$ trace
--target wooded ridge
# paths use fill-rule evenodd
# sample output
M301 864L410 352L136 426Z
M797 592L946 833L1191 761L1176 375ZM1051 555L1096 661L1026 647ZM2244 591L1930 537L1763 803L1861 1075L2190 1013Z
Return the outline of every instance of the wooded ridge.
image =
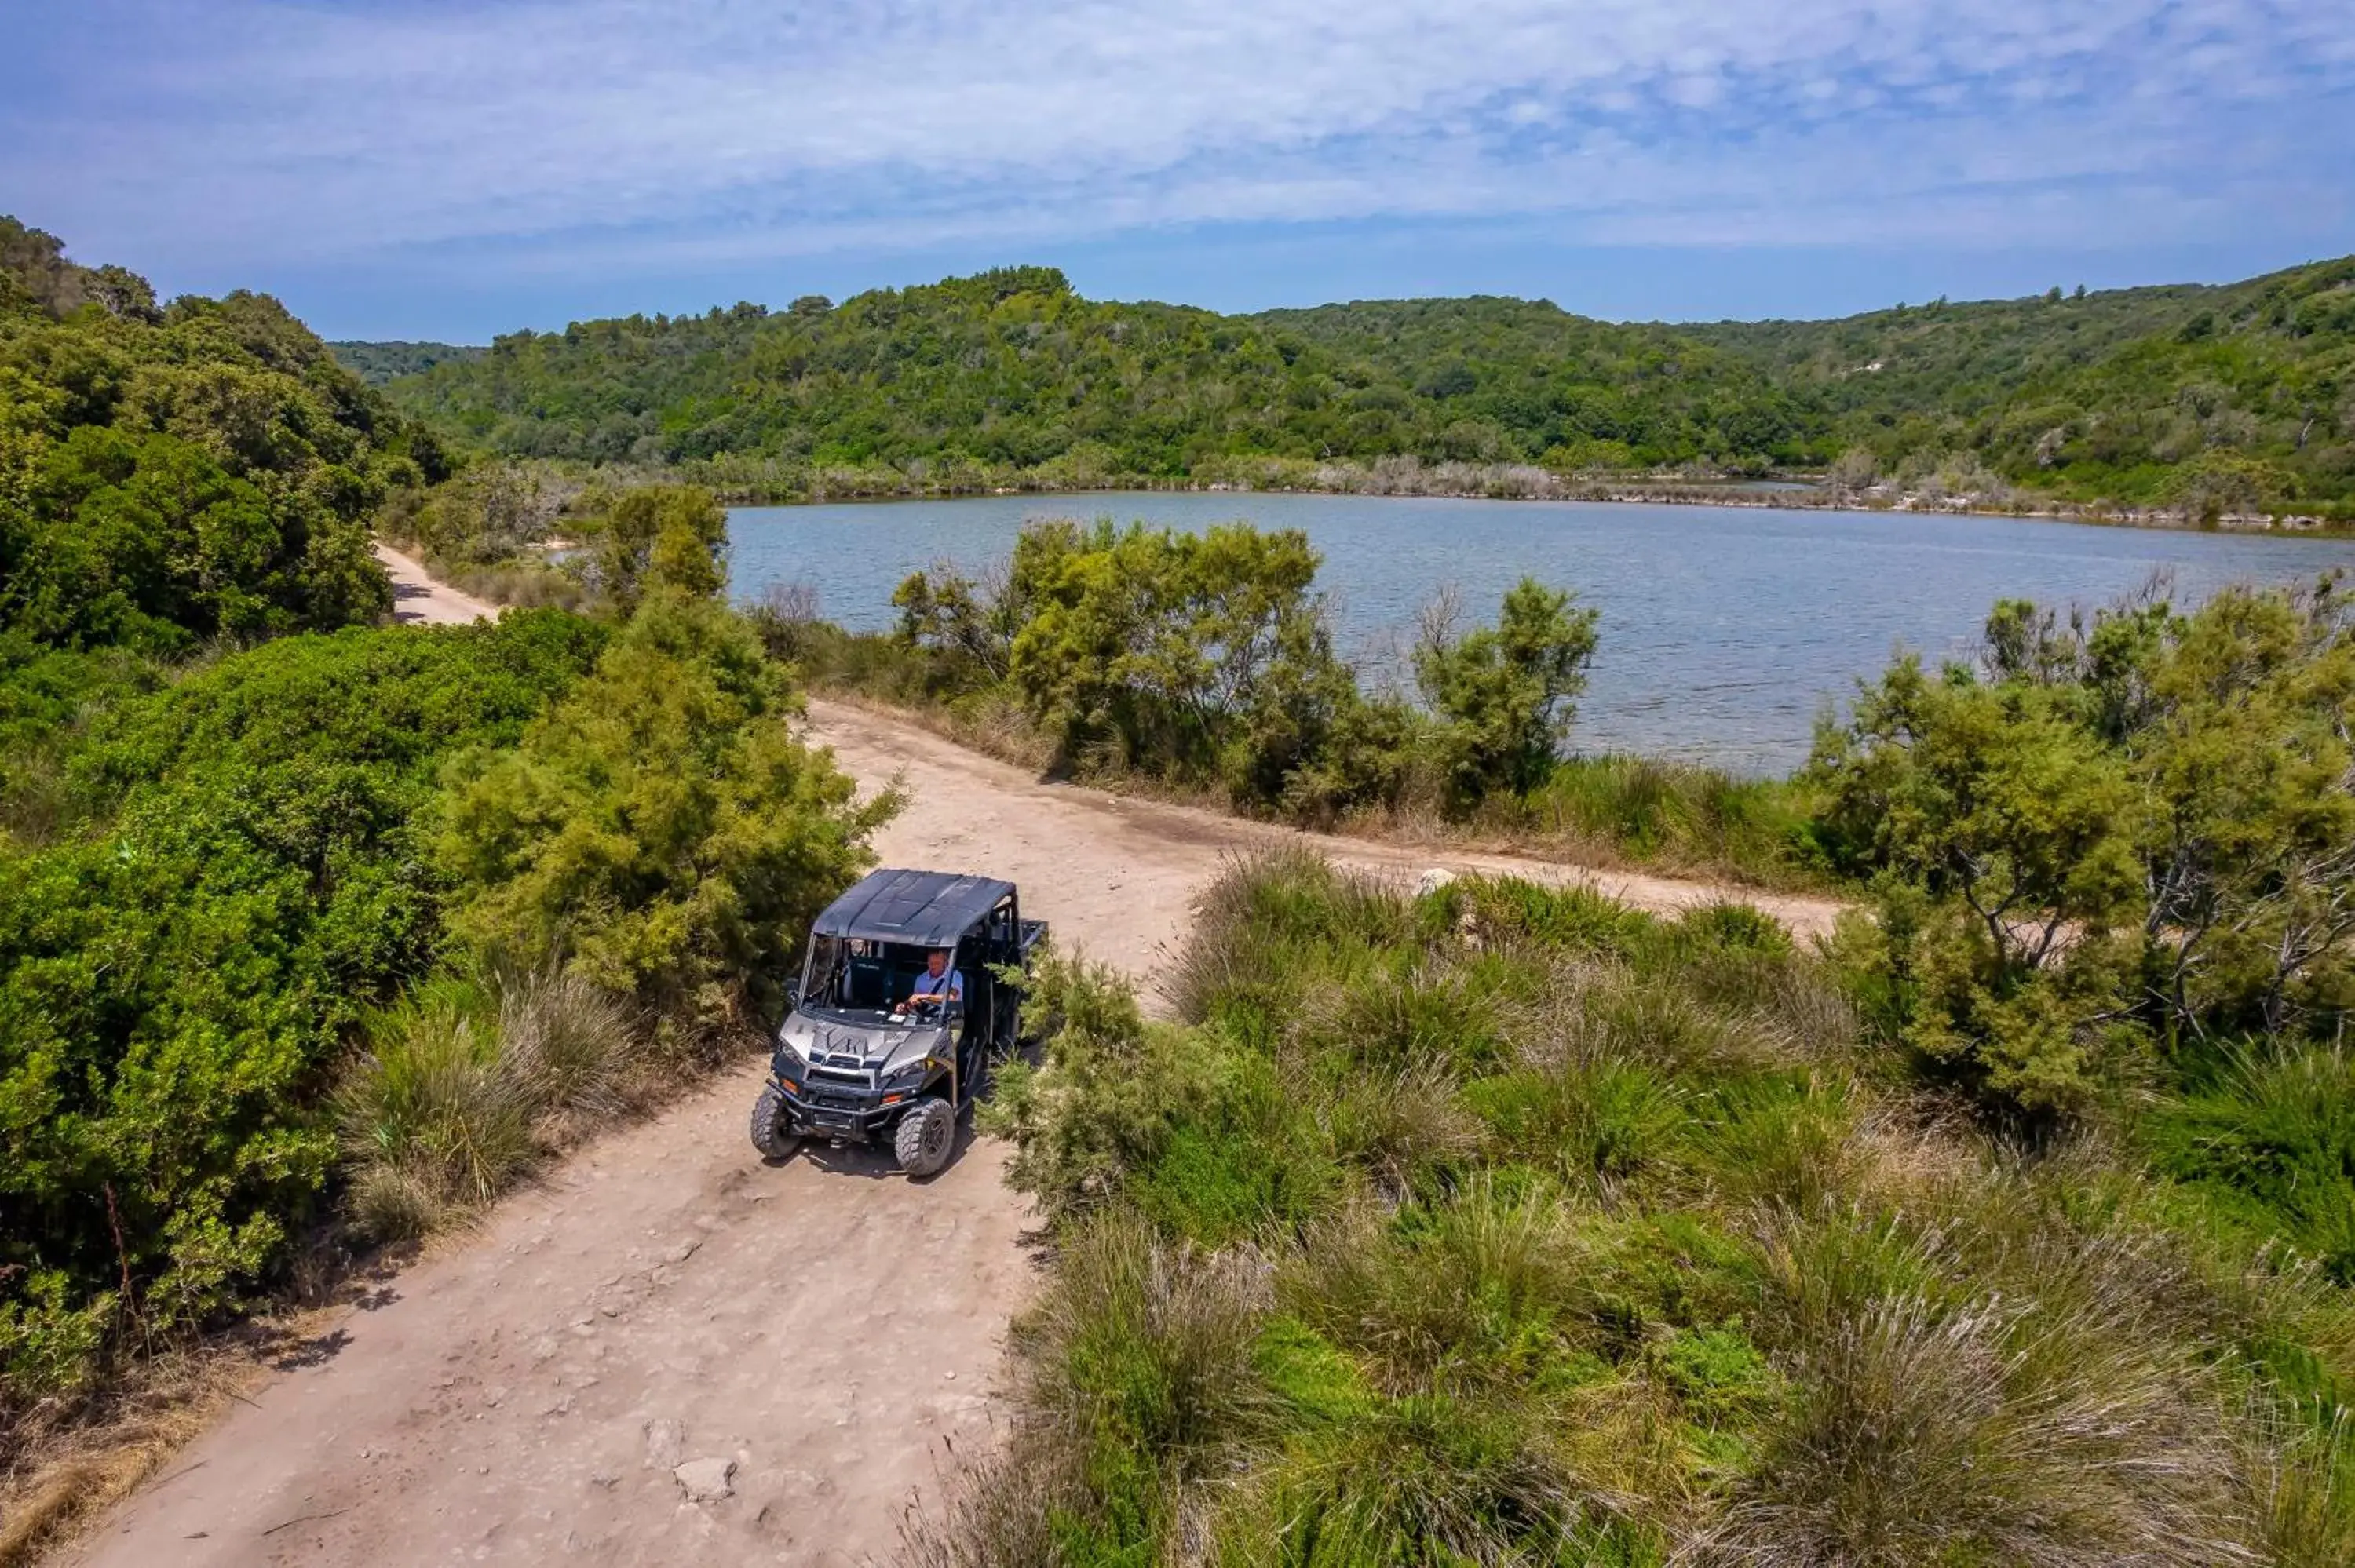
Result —
M1831 321L1619 325L1574 315L1550 302L1488 297L1370 302L1232 316L1178 305L1089 301L1054 268L1016 267L842 302L807 295L778 312L748 302L695 316L633 316L500 337L484 353L429 344L336 344L344 362L372 376L431 359L431 367L385 383L395 404L454 440L503 455L675 468L737 490L791 489L795 470L893 470L941 491L1018 482L1057 489L1119 481L1315 482L1314 464L1531 464L1561 475L1647 472L1686 478L1819 471L1843 490L2169 508L2197 518L2286 512L2340 519L2355 505L2355 256L2221 286L2176 285L1963 304L1940 300Z

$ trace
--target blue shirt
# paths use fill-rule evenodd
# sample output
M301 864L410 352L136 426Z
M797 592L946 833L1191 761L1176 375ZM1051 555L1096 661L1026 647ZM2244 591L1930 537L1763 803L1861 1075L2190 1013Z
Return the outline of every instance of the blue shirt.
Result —
M928 972L918 975L911 994L911 998L934 997L958 1002L963 997L962 979L960 973L953 968L945 968L938 977Z

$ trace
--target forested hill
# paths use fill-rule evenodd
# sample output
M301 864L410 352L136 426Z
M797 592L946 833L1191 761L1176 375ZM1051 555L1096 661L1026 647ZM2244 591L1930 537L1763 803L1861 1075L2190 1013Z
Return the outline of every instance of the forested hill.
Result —
M1969 305L1936 303L1828 322L1625 326L1574 316L1548 302L1490 298L1365 302L1239 317L1163 304L1088 302L1054 269L1019 268L833 302L810 296L778 313L748 303L692 317L632 317L499 338L487 354L389 383L395 401L467 442L508 455L652 463L797 464L1036 475L1047 483L1103 477L1201 478L1239 459L1537 462L1562 471L1693 466L1733 473L1833 465L1843 483L2232 509L2355 510L2355 257L2222 287L2168 287Z
M512 455L677 461L745 451L850 464L958 459L1021 469L1068 458L1127 474L1178 477L1218 454L1369 457L1399 452L1476 459L1529 457L1582 439L1580 419L1661 463L1734 455L1722 432L1739 430L1775 461L1804 461L1803 433L1762 376L1728 355L1646 330L1578 322L1547 307L1477 301L1505 313L1539 313L1588 342L1575 356L1515 348L1483 377L1447 355L1405 370L1269 318L1225 317L1195 308L1085 301L1056 270L1018 267L926 287L865 293L837 306L813 296L774 314L749 303L692 318L635 317L499 338L485 358L392 384L397 399L465 438Z
M466 361L481 357L487 351L480 346L410 341L335 341L326 344L337 361L368 385L379 386L396 377L419 374L443 363Z
M322 342L272 297L239 290L218 300L188 295L160 304L146 280L119 266L86 267L69 260L58 237L0 216L0 738L23 714L8 689L22 661L56 649L67 660L119 645L155 658L179 657L198 645L373 621L389 606L389 587L369 553L369 522L386 493L443 479L449 468L437 440L336 363ZM0 760L0 785L19 758Z

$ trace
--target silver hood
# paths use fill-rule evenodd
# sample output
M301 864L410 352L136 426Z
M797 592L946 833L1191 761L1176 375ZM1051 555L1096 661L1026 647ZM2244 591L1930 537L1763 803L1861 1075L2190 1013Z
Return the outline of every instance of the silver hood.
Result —
M812 1017L796 1011L788 1017L778 1032L777 1041L808 1064L847 1068L854 1067L885 1073L930 1054L946 1054L948 1029L939 1024L865 1024Z

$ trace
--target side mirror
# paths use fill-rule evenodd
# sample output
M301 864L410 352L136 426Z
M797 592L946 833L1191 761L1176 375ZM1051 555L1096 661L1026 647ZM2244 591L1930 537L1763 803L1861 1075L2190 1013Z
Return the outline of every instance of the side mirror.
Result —
M801 987L799 978L787 980L783 988L789 1009L797 1007L800 1000Z

